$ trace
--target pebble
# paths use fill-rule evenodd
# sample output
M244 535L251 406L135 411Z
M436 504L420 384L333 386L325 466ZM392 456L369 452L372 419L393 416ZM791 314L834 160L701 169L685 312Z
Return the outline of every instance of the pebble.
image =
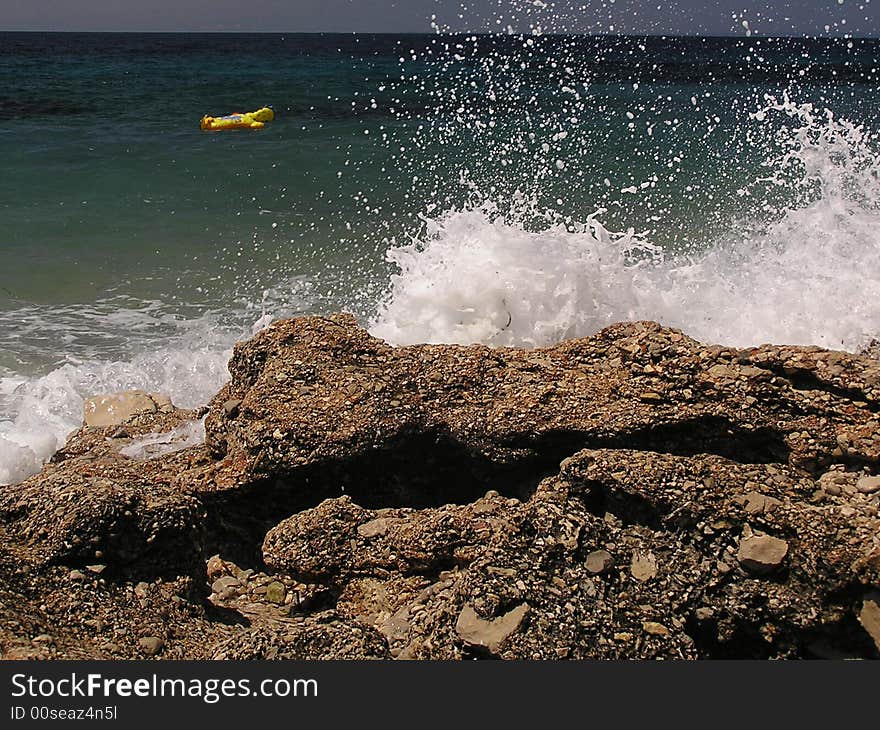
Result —
M661 636L668 636L670 633L669 629L661 623L652 621L646 621L642 623L643 630L650 635Z
M788 552L788 545L786 541L767 535L752 535L741 540L737 553L737 559L743 567L754 573L760 574L769 573L781 565Z
M153 656L159 654L164 649L165 643L163 639L153 636L139 638L138 644L144 653L149 656Z
M601 574L611 568L613 564L613 558L609 552L605 550L597 550L588 554L585 561L585 567L588 573L595 575Z
M268 601L279 604L284 602L286 595L286 588L280 581L273 581L266 586L266 592L265 594Z
M631 574L637 580L644 582L649 580L656 576L657 572L657 564L656 559L651 553L643 554L636 553L633 557L631 565Z
M382 518L376 518L357 527L357 532L361 537L370 538L383 535L388 531L389 525L389 520Z
M876 476L864 476L859 479L856 486L859 492L866 494L871 494L880 491L880 475Z
M222 576L213 582L211 587L213 592L219 596L227 596L234 592L241 584L239 580L232 576Z
M225 564L219 555L214 555L207 560L206 567L207 573L210 578L215 579L225 572Z
M524 603L514 608L502 616L491 620L481 619L470 605L466 604L462 610L456 623L456 631L458 635L467 645L484 647L493 653L497 653L507 638L517 631L529 610L529 605Z
M224 402L223 407L224 411L227 416L231 417L235 416L238 412L242 401L241 399L229 399Z
M879 652L880 650L880 591L875 590L870 592L865 596L859 616L860 623L873 640Z

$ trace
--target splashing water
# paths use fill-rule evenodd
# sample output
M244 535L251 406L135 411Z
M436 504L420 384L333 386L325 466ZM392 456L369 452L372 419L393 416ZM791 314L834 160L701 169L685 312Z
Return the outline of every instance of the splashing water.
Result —
M136 389L169 394L176 405L183 407L194 407L202 404L215 393L226 377L226 367L231 351L231 343L219 342L214 345L179 349L169 347L135 357L128 361L91 361L66 364L39 378L0 377L0 406L5 413L15 414L12 419L0 421L0 484L14 483L36 472L48 458L64 444L69 434L81 425L84 399L94 394Z
M592 216L583 226L561 221L533 231L523 221L500 215L489 206L452 211L429 222L423 237L387 253L398 272L392 278L389 297L372 324L372 333L396 343L432 342L543 345L565 338L588 335L617 320L652 319L676 327L701 340L743 346L765 342L807 344L857 350L880 333L880 283L874 274L880 266L880 162L873 139L863 128L807 105L769 98L767 106L754 114L759 121L772 114L785 115L795 123L779 132L779 153L765 162L771 174L739 192L742 197L777 201L757 203L753 220L742 221L717 242L697 242L687 249L703 253L663 256L661 250L631 233L611 234Z
M69 435L81 425L84 399L97 394L136 389L167 394L178 407L191 408L206 404L228 377L227 365L235 341L248 337L269 324L274 319L272 292L267 291L261 304L262 314L251 326L245 326L257 313L247 310L235 325L222 325L216 314L177 322L177 332L165 338L161 346L150 347L150 339L141 343L141 351L126 359L111 359L68 357L68 361L44 374L30 377L0 371L0 485L17 482L35 473L66 441ZM130 310L124 314L131 336L138 330L137 322L152 324L151 314ZM195 443L200 431L187 432L189 444Z
M280 316L353 308L376 334L394 342L434 341L536 346L593 332L620 319L657 319L704 340L746 345L769 339L857 349L878 333L878 222L877 139L824 109L840 109L877 127L876 45L869 41L835 44L796 40L574 36L566 33L588 16L587 30L602 30L602 16L529 0L499 0L477 26L493 34L454 33L437 21L436 36L300 40L316 54L293 66L281 40L272 55L232 66L259 69L260 93L288 94L289 108L268 135L207 140L121 125L136 134L143 160L162 159L132 171L117 159L116 140L86 147L78 185L70 185L72 149L45 152L65 184L53 193L22 193L17 217L22 251L52 241L41 268L15 257L19 273L39 273L22 292L14 271L1 283L0 362L0 484L33 474L80 424L85 396L133 388L168 393L181 407L202 404L220 388L232 343ZM33 149L22 143L19 165L45 190L45 169L27 167ZM103 259L104 251L129 253L125 278ZM158 86L153 78L130 79L121 88L138 95ZM167 57L165 80L173 86L179 62L193 63L185 54ZM233 96L251 82L243 75L238 86L224 74L213 81ZM65 200L68 188L102 191L97 200ZM109 246L108 222L119 216L123 245ZM789 86L799 103L761 97ZM39 151L45 140L42 120L32 129ZM52 227L73 220L72 239ZM55 292L56 284L69 275L72 289ZM134 301L94 299L95 291ZM171 249L183 255L156 262ZM304 83L290 84L292 67ZM120 177L102 182L110 168Z

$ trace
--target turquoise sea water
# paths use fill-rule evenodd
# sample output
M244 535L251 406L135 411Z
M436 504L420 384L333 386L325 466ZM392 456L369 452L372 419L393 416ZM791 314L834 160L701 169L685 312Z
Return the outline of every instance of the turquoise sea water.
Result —
M871 267L878 255L877 132L880 127L880 41L860 40L476 36L3 34L0 41L0 483L34 468L77 422L84 394L141 386L168 391L181 403L202 401L222 382L228 347L274 316L349 308L387 339L536 344L593 331L612 320L652 317L716 341L786 340L856 348L880 331ZM200 116L249 110L272 105L278 119L259 132L209 134L199 131ZM513 314L514 325L500 334L495 325Z

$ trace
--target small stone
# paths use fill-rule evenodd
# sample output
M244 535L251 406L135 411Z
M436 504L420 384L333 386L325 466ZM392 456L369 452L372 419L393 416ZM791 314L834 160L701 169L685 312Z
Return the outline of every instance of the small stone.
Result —
M761 574L769 573L781 565L788 552L788 545L786 541L767 535L752 535L741 540L737 553L737 558L742 566L754 573Z
M150 591L150 587L148 583L144 582L140 582L135 586L134 591L135 595L139 598L146 598Z
M236 589L240 587L241 583L236 577L226 575L219 578L213 582L211 587L213 592L219 596L227 596L236 592Z
M160 653L164 649L165 643L163 639L153 636L139 638L138 643L144 654L148 656L154 656Z
M743 508L746 513L753 515L769 512L780 503L779 501L755 491L750 491L743 499Z
M471 605L466 604L462 610L456 623L456 632L465 643L474 646L486 647L493 654L497 653L505 641L518 630L529 609L528 604L523 603L497 619L488 620L481 619Z
M388 529L388 520L383 518L378 518L358 526L357 531L361 537L368 538L380 536L386 533Z
M78 570L71 570L68 577L72 581L78 582L85 580L86 577L85 574Z
M856 484L858 491L864 494L871 494L880 491L880 475L876 476L862 476Z
M588 554L585 561L585 567L588 573L595 575L601 574L611 568L613 564L613 558L609 552L605 550L597 550Z
M668 636L670 633L669 629L659 622L649 621L642 622L643 629L646 633L657 636Z
M220 557L219 555L214 555L208 559L206 566L206 570L209 578L215 579L226 572L225 563Z
M236 416L239 411L239 408L242 402L242 399L227 399L223 404L223 408L225 413L227 417L232 417Z
M41 634L33 638L32 642L38 644L43 643L47 644L53 642L53 637L48 634Z
M643 582L647 581L656 576L657 572L657 564L656 559L651 553L643 554L637 553L633 555L631 566L631 574L635 579Z
M171 413L175 410L171 399L168 395L154 393L149 395L153 401L158 412L163 413Z
M286 588L280 581L273 581L266 586L266 593L265 593L267 600L273 603L280 604L284 602L286 595Z
M408 607L403 607L396 612L386 621L382 625L378 627L381 633L387 638L389 642L401 642L407 640L411 630L411 626L409 622L410 614Z
M639 400L643 402L661 402L664 398L659 394L652 391L646 391L639 394Z
M91 565L87 565L86 568L91 572L99 575L106 569L106 565L100 564L95 564Z

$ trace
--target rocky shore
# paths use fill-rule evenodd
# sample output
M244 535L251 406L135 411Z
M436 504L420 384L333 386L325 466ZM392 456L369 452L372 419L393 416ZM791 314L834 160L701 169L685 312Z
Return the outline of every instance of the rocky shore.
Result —
M202 410L183 411L156 394L132 393L93 399L86 403L85 423L38 476L0 489L0 654L5 658L281 659L286 658L878 658L880 650L880 361L812 347L765 346L743 350L705 345L649 321L616 325L588 338L535 350L433 345L394 348L370 336L347 315L280 321L234 349L228 385Z

